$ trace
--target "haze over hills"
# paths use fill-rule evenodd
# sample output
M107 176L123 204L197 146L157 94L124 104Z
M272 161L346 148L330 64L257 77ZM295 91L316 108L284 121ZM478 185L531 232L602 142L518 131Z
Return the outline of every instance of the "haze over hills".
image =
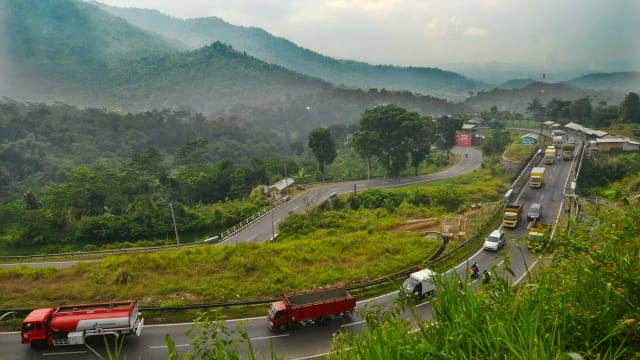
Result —
M214 41L220 41L269 63L280 65L296 72L323 79L338 85L363 88L383 88L397 90L405 90L444 97L457 98L467 95L469 91L475 91L485 88L487 84L467 78L456 73L435 68L423 67L402 67L387 65L372 65L362 62L335 59L301 47L286 39L274 36L259 28L247 27L232 25L217 17L189 19L178 19L163 14L155 10L115 7L93 2L104 10L122 18L134 25L153 33L159 34L168 39L178 48L198 48Z
M149 33L101 10L95 5L72 0L0 0L3 16L1 37L13 51L3 51L4 59L2 63L11 68L11 77L2 82L12 84L2 89L1 95L22 100L51 102L57 101L84 106L95 106L124 111L140 111L158 108L178 109L211 114L232 111L231 115L274 113L274 117L308 119L325 123L355 121L357 116L368 107L397 100L409 107L427 113L451 113L463 107L443 100L427 96L415 96L409 92L370 91L339 89L321 80L303 75L278 66L266 63L221 43L214 43L192 51L179 51L175 44L159 35ZM314 113L311 109L316 109L330 105L326 112Z
M628 91L639 92L640 90L640 72L616 72L612 73L592 73L567 81L567 83L577 87L601 90L608 90L628 92Z
M522 114L526 113L527 106L532 99L537 98L544 104L553 99L574 100L581 98L588 97L595 103L601 101L605 101L609 103L616 103L621 101L624 96L624 92L601 91L577 88L568 84L560 83L550 83L534 82L521 88L505 89L501 89L497 88L490 91L478 93L478 94L465 100L464 104L470 109L475 112L488 111L492 105L497 105L500 111L510 111L517 112Z
M189 52L179 52L167 41L160 36L143 31L93 5L71 0L2 0L6 20L2 36L12 50L5 55L14 75L9 80L13 85L5 91L4 96L51 101L64 101L74 104L111 107L116 109L131 110L180 107L202 112L209 112L239 103L250 104L262 104L292 96L328 89L329 85L319 80L298 74L278 66L268 64L234 50L228 46L217 43Z

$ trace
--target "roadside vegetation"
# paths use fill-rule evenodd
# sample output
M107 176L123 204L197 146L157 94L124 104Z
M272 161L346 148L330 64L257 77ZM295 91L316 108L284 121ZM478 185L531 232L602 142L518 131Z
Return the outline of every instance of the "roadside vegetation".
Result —
M640 180L635 165L637 155L606 155L584 163L585 171L605 172L608 182L602 179L583 185L582 189L588 194L601 194L609 198L609 202L593 205L587 200L582 207L581 224L572 223L569 229L559 235L557 245L543 259L524 285L514 288L501 278L474 293L466 287L463 294L455 282L445 282L437 300L433 301L433 319L426 321L416 316L414 323L400 319L401 305L389 311L376 310L366 313L368 330L361 334L342 333L335 339L330 358L337 359L468 358L498 359L514 357L532 359L628 359L640 357L640 275L635 269L640 261L640 212L637 206L640 202ZM622 170L615 165L632 163ZM614 174L606 169L617 169ZM589 178L583 173L581 178Z

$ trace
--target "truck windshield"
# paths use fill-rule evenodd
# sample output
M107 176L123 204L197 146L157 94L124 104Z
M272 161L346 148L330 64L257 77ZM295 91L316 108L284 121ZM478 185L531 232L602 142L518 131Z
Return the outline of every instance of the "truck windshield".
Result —
M408 278L403 284L403 289L408 292L413 292L415 288L419 283L418 281L411 278Z
M504 216L505 219L510 220L515 220L517 219L517 215L513 213L505 213Z
M23 331L28 331L37 329L40 330L41 328L41 324L39 323L23 323L22 330Z

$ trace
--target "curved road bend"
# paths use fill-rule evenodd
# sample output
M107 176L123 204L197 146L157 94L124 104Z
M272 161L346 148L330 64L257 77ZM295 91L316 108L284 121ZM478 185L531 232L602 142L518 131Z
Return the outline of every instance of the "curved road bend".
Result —
M452 151L461 157L461 162L440 172L418 177L371 179L371 189L388 188L435 181L456 177L479 168L482 162L482 155L477 149L455 147ZM332 193L342 194L354 191L354 185L357 191L363 191L369 188L367 180L343 182L325 185L310 190L290 201L273 213L273 223L277 235L277 224L289 214L293 212L301 213L310 208L318 205L329 198ZM270 240L273 236L272 215L267 215L252 225L224 241L224 244L244 242L257 242ZM468 158L463 157L465 153L469 154Z
M226 321L227 326L231 328L242 322L250 335L254 346L261 358L269 358L271 343L277 355L290 359L307 359L324 354L328 351L333 334L342 331L360 332L366 327L361 318L356 315L350 320L337 319L322 326L309 326L282 333L275 333L268 330L265 317L261 317ZM511 267L516 276L507 275L515 282L523 280L526 276L527 269L535 266L536 261L523 244L517 244L513 235L526 236L526 225L523 220L515 230L507 230L508 245L497 253L492 253L480 250L464 262L447 272L450 276L454 272L461 276L465 274L468 263L477 261L481 270L501 265L503 256L508 254L511 260ZM190 322L185 324L171 324L146 326L141 337L128 339L125 343L127 359L146 359L165 358L167 350L164 341L165 334L172 336L180 351L189 348L190 339L184 334L191 326ZM567 183L572 161L560 161L552 166L547 166L546 184L542 189L534 190L526 186L517 199L523 201L526 209L534 202L543 203L543 222L549 224L553 223L561 211L564 189ZM91 356L84 347L75 347L38 351L34 351L20 343L18 333L0 333L0 356L9 359L85 359ZM397 292L392 292L375 298L359 301L357 307L361 309L371 304L389 307L395 299ZM425 319L431 315L431 306L429 302L418 305L419 312ZM377 183L381 185L394 185Z
M390 179L371 179L371 187L376 189L401 186L441 180L455 177L472 171L480 167L482 160L482 153L472 148L461 148L455 147L452 151L461 157L461 162L440 172L422 176ZM318 205L329 198L334 191L338 194L352 192L355 184L357 191L362 191L368 189L368 184L367 180L336 183L325 185L309 190L288 202L273 212L274 229L277 235L277 224L289 214L293 212L301 213L310 208ZM273 233L271 215L267 215L248 227L221 243L230 244L242 242L258 242L270 240ZM93 262L97 260L71 260L67 261L47 261L0 264L0 268L12 268L19 265L23 265L31 267L44 267L65 268L70 267L80 262ZM469 154L468 159L463 156L465 152Z

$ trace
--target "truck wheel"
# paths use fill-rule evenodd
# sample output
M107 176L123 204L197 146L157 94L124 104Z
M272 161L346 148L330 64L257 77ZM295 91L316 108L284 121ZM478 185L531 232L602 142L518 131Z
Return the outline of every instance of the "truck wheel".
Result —
M279 329L277 330L283 332L287 330L288 329L288 325L286 324L282 324L284 325L280 325L277 329Z

